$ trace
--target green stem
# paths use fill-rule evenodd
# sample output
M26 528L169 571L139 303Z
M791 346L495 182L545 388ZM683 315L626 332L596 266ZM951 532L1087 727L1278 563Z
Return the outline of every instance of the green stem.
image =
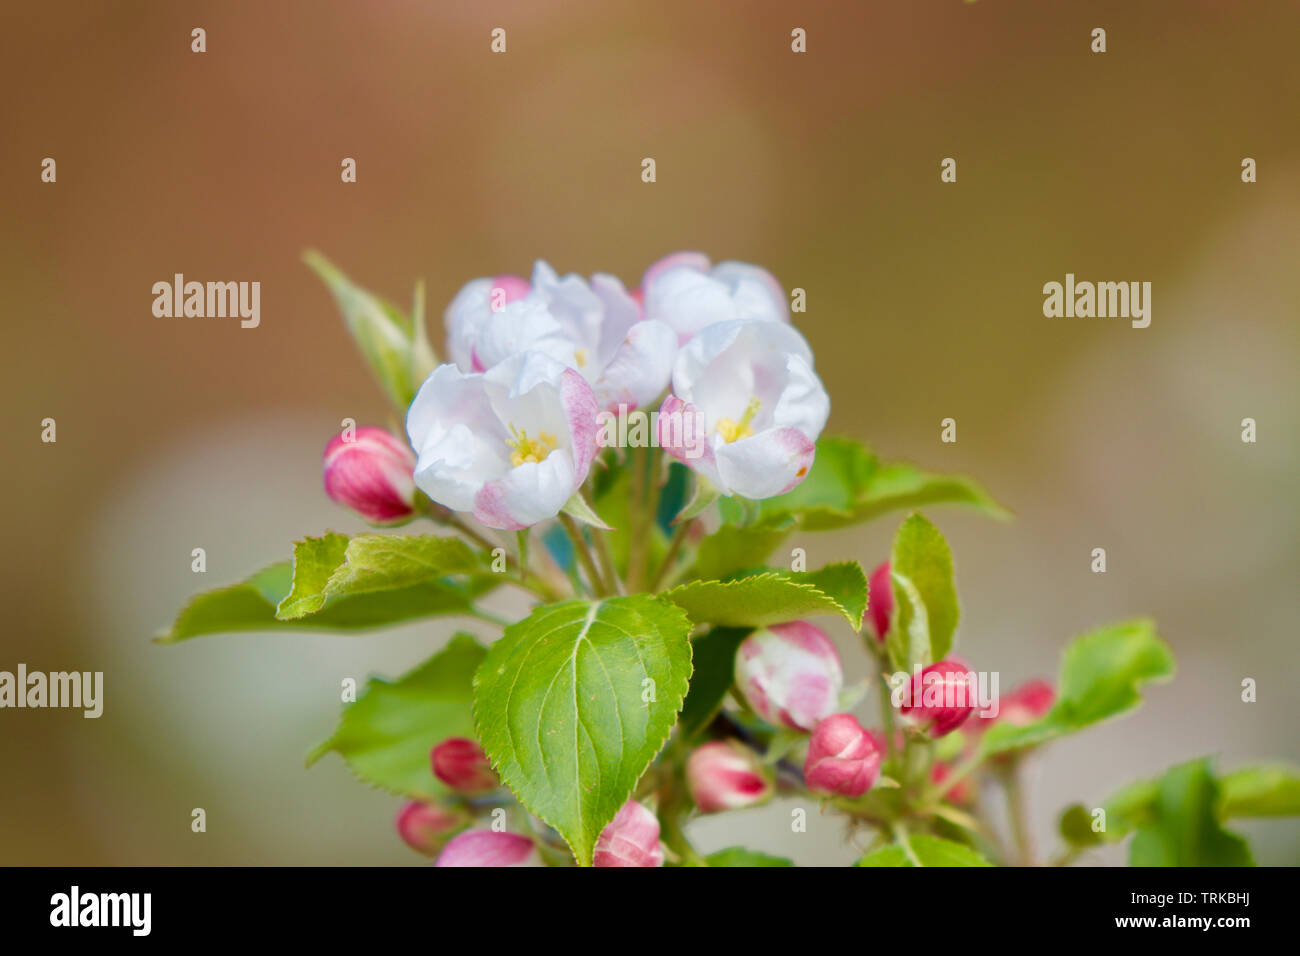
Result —
M695 522L695 518L678 524L670 541L668 548L658 569L651 582L648 590L654 592L658 590L670 571L691 528Z
M608 592L594 562L590 549L585 538L570 516L561 512L558 517L574 548L577 559L587 576L591 590L597 596L605 596Z
M933 800L937 802L945 798L949 792L971 773L982 765L984 758L983 754L977 750L974 755L956 767L940 786L935 789L932 795Z
M906 825L900 821L895 821L892 826L893 832L895 839L903 849L908 859L914 866L919 868L924 866L916 854L910 842L909 834Z
M895 728L893 708L891 698L891 689L885 669L884 659L878 655L878 659L880 663L880 675L882 684L879 690L882 724L885 736L887 759L893 761L895 754Z
M679 762L677 766L669 765L660 785L658 806L661 829L661 837L666 846L675 853L685 866L708 866L705 861L691 844L684 831L684 819L690 807L685 798L683 782L678 776Z
M1003 783L1007 798L1009 818L1017 853L1017 866L1036 866L1035 856L1022 782L1018 766L1013 765L999 775Z
M644 575L645 561L650 539L645 531L653 519L651 515L647 521L647 512L643 506L646 493L646 472L650 463L649 450L643 447L631 449L630 458L631 470L629 548L627 572L627 586L634 594L640 590Z
M476 618L498 626L504 629L513 622L492 613L480 607L472 606L469 613Z
M593 532L596 553L604 578L605 587L608 592L619 594L625 593L610 552L607 539L607 532L598 529Z

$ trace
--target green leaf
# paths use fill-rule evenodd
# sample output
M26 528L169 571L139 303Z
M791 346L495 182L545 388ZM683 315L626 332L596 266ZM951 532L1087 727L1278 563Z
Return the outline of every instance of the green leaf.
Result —
M709 867L754 868L752 867L791 867L795 865L791 860L739 847L730 847L708 855L705 859Z
M551 825L565 838L580 865L590 865L596 838L630 796L638 780L668 738L686 694L691 672L690 622L681 610L658 597L638 595L593 602L574 600L538 607L525 619L506 628L504 636L493 645L475 677L474 714L480 742L506 784L532 813Z
M481 562L472 550L459 539L441 537L367 534L353 538L331 532L320 538L308 538L295 544L292 589L277 608L276 617L282 620L294 620L317 612L331 600L361 594L402 589L421 584L440 582L451 574L482 570Z
M815 572L804 573L769 571L728 581L696 581L681 585L665 593L664 597L684 608L694 622L735 627L759 627L817 615L834 614L842 616L857 631L861 627L867 599L867 581L861 568L855 561L829 565Z
M795 526L792 518L772 527L743 528L725 524L701 541L691 573L693 577L705 579L725 579L738 572L751 571L766 564L768 556L786 539Z
M448 580L429 582L392 591L371 593L331 599L323 610L304 618L286 621L276 619L276 607L289 592L292 578L291 562L283 561L265 568L242 583L197 594L178 614L173 624L155 638L158 643L172 643L207 634L254 631L273 632L313 630L338 631L367 630L427 616L470 613L474 599L497 583L488 575L476 577L464 583Z
M1138 829L1130 848L1130 865L1170 867L1201 866L1251 866L1253 862L1248 845L1241 837L1222 828L1216 814L1220 799L1220 789L1206 758L1171 768L1158 782L1152 821Z
M992 865L975 851L960 843L924 834L915 834L910 836L908 841L919 864L924 867L987 867ZM861 867L910 867L916 865L903 846L896 843L875 850L862 857L855 865Z
M446 792L446 787L433 776L430 763L431 748L449 737L474 737L471 707L473 674L487 653L471 635L456 634L444 649L393 683L372 677L360 698L345 707L341 721L332 736L312 750L306 761L309 766L330 750L339 753L356 776L377 787L405 796L430 799Z
M1172 650L1156 635L1152 621L1139 619L1106 627L1075 639L1065 651L1058 686L1058 698L1051 710L1038 721L1021 727L996 722L981 738L981 752L988 755L1035 745L1120 715L1138 707L1141 701L1139 689L1147 683L1162 682L1172 677L1175 665Z
M1153 810L1158 794L1157 780L1140 780L1125 787L1113 795L1103 806L1105 813L1105 829L1102 835L1107 842L1116 842L1140 826L1148 824L1154 819Z
M891 556L891 576L896 616L890 625L887 642L890 657L896 668L911 672L944 658L951 649L959 615L951 553L945 540L937 528L920 514L912 514L903 522L895 536Z
M795 517L803 530L831 530L871 520L887 512L936 504L956 504L969 506L1002 520L1009 515L979 484L968 478L930 473L907 463L881 463L867 447L852 439L827 437L818 441L814 463L806 479L789 493L759 502L752 508L730 498L720 504L724 520L737 524L770 525Z
M602 530L612 530L611 526L606 523L583 497L580 490L569 499L561 510L567 515L583 523Z
M1284 765L1268 765L1239 769L1219 778L1220 794L1219 819L1300 815L1300 771Z
M925 471L907 462L880 463L860 493L853 509L853 523L862 523L889 512L938 504L954 504L970 506L991 517L1001 520L1008 520L1010 513L994 500L983 487L971 479L962 476L937 474ZM804 523L808 530L818 530L828 527L812 517Z
M693 674L678 725L682 739L691 737L705 728L717 713L734 679L735 655L741 643L751 632L751 628L734 628L716 627L693 641Z
M702 475L696 473L693 491L691 498L676 515L673 519L674 524L694 518L706 511L720 496L719 490Z
M417 338L413 323L391 304L356 284L317 251L307 251L302 258L325 283L333 295L348 328L377 381L391 402L404 414L423 380L422 371L437 362L423 333Z

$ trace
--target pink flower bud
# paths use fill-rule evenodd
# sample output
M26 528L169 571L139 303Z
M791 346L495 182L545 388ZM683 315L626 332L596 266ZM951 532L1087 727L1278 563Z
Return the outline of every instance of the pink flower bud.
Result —
M462 810L443 807L413 800L403 806L396 817L396 827L402 840L413 849L427 856L434 856L454 833L463 828L470 822L469 815Z
M703 745L693 751L686 764L686 781L692 798L701 813L710 813L754 806L766 801L773 792L772 782L754 753L747 747L735 741L714 741Z
M834 645L822 630L806 622L795 621L756 631L744 640L738 649L735 665L737 684L752 709L771 724L798 730L812 730L819 721L836 711L843 680L840 660Z
M850 714L840 713L829 717L819 723L812 733L803 772L806 785L814 792L852 797L857 797L869 790L879 776L882 755L871 734Z
M482 794L496 789L499 785L499 780L482 749L475 741L465 738L449 738L433 748L431 755L433 773L437 778L457 792L468 795Z
M933 737L941 737L959 727L970 715L977 701L977 692L974 675L965 663L954 657L931 664L922 670L904 690L904 697L899 710L913 725L925 730Z
M413 475L416 459L406 444L385 430L363 425L350 438L340 434L329 442L323 456L325 492L335 501L351 509L373 524L387 524L399 522L412 516L415 491Z
M493 279L491 294L493 298L499 298L502 306L526 297L532 289L528 280L514 275L504 275Z
M877 640L883 643L887 634L894 605L889 562L884 562L872 572L869 583L869 618L871 631Z
M664 865L664 853L659 841L660 827L657 817L642 804L630 799L601 833L594 848L593 867L656 867Z
M1035 722L1046 714L1054 704L1056 696L1054 689L1049 683L1040 679L1036 679L1025 683L1012 692L1001 697L999 714L997 719L1015 726L1022 726Z
M487 830L469 830L453 838L438 857L435 867L493 867L538 866L543 864L531 839L517 834Z
M945 799L954 805L963 806L969 805L973 801L975 793L972 779L967 775L958 782L947 792ZM931 782L937 786L941 786L951 776L953 768L946 763L936 762L933 766L931 773Z

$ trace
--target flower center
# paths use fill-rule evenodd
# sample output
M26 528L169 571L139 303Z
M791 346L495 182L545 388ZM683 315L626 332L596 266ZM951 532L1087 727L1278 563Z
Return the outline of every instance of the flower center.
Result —
M556 449L558 442L556 436L546 431L539 431L537 439L530 439L525 430L518 430L511 424L510 430L513 437L506 440L506 444L512 449L511 464L516 467L528 462L539 463L545 460L550 453Z
M579 348L575 350L575 360L579 368L583 368L588 364L589 358L589 350L586 348Z
M752 420L757 413L761 404L758 398L754 397L749 402L744 413L739 421L729 418L723 418L718 421L716 429L726 443L731 443L753 435Z

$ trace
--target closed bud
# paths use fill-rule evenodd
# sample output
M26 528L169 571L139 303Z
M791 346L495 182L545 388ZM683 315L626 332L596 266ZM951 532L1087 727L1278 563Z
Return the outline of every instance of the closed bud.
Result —
M482 749L475 741L465 738L449 738L433 748L431 755L432 768L435 776L449 787L461 794L474 795L490 792L499 786L499 780Z
M744 745L734 741L714 741L703 745L693 751L686 764L686 779L690 795L701 813L711 813L754 806L764 802L771 796L773 789L771 780L754 753Z
M806 785L814 792L856 798L869 790L879 776L881 761L881 752L871 734L850 714L840 713L829 717L819 723L812 733L803 772Z
M999 715L997 719L1015 726L1022 726L1035 722L1041 718L1052 708L1056 697L1054 688L1047 682L1040 679L1036 679L1025 683L1010 693L1002 696L999 703Z
M495 867L540 866L542 861L532 840L521 835L489 830L469 830L453 838L438 857L435 867Z
M933 737L941 737L954 730L967 720L977 702L977 692L974 675L965 663L954 657L931 664L922 670L904 689L904 697L899 709L912 725L927 732Z
M593 867L656 867L664 865L664 853L659 841L660 828L657 816L636 800L629 800L601 833L594 848Z
M886 637L894 607L894 603L890 573L890 564L886 562L878 566L872 573L869 583L869 597L868 618L870 630L876 639L883 643Z
M453 834L467 826L470 821L469 815L461 809L444 807L413 800L402 807L396 816L396 828L402 840L413 849L427 856L435 856Z
M972 803L975 795L974 785L970 776L966 776L953 785L947 792L945 799L952 804L960 806L967 806ZM950 765L942 762L937 762L932 766L931 777L931 782L940 788L951 775L954 770Z
M416 459L407 444L381 428L362 426L349 441L342 434L329 441L323 457L325 491L335 501L349 508L372 524L394 524L409 518L414 512L415 486L413 476Z
M823 719L836 711L843 682L840 660L834 645L822 630L806 622L795 621L756 631L744 640L737 651L735 670L739 689L752 709L771 724L809 732Z

